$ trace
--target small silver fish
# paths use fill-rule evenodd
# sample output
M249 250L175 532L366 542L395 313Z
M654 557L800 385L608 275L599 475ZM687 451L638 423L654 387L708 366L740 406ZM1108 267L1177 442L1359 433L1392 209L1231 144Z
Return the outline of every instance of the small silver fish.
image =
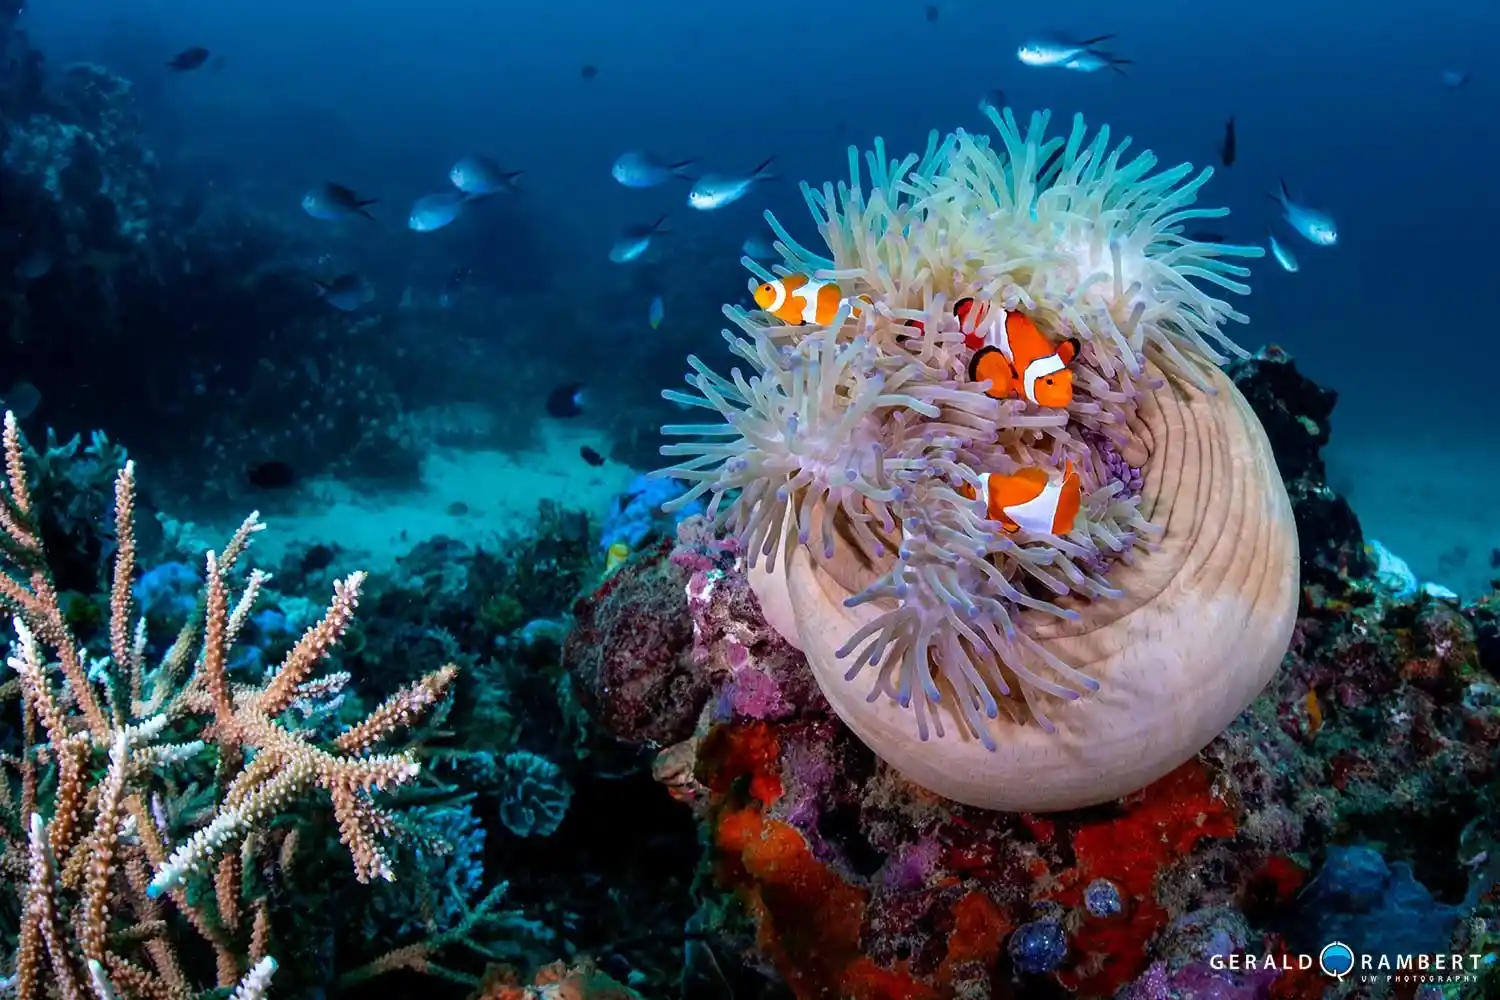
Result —
M333 221L343 219L356 213L374 221L374 216L367 211L367 206L376 203L376 199L361 199L351 188L330 182L308 190L302 199L301 206L308 215L324 221Z
M743 255L755 260L773 260L779 257L771 244L759 237L749 237L743 243L741 248Z
M663 215L650 225L632 225L625 230L609 251L609 259L615 263L628 263L638 259L649 249L652 239L656 236L667 232L661 227L667 217Z
M612 177L623 186L640 189L655 187L673 179L693 180L686 170L695 161L687 160L669 163L649 151L634 150L623 153L615 162L611 169Z
M695 183L688 197L688 204L695 209L707 211L724 207L741 199L757 181L771 179L776 176L768 170L775 157L771 156L755 168L749 176L733 177L715 174L706 174Z
M424 196L415 202L411 211L408 222L409 229L419 232L431 232L442 228L453 222L460 214L465 204L470 200L470 196L461 192L446 192Z
M1295 257L1276 238L1273 233L1268 235L1269 248L1272 255L1280 266L1289 273L1295 273L1300 269Z
M450 169L449 178L456 188L469 195L482 196L518 190L516 180L523 171L505 171L492 158L472 154L461 159Z
M1121 58L1103 50L1088 49L1061 64L1061 68L1078 72L1091 73L1106 68L1110 68L1120 75L1126 75L1123 66L1132 64L1131 60Z
M353 312L374 299L374 290L362 275L351 272L339 276L330 282L313 279L318 288L319 294L333 307L345 312Z
M655 295L651 301L648 313L648 317L649 323L652 329L658 329L664 318L664 303L661 295Z
M1112 33L1083 40L1076 40L1057 32L1052 32L1026 41L1018 47L1017 57L1023 64L1036 68L1064 67L1070 62L1077 59L1096 45L1115 37Z
M50 272L56 260L50 252L42 248L35 248L27 253L14 268L13 272L16 277L25 282L33 281L41 278Z
M1333 219L1324 213L1293 202L1284 179L1280 184L1279 192L1270 196L1281 205L1286 223L1297 233L1316 245L1327 247L1335 245L1338 240L1337 228Z

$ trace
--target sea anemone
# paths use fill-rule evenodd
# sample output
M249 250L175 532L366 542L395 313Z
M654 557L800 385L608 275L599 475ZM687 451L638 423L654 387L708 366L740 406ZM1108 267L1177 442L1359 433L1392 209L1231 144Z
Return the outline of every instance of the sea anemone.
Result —
M833 708L889 763L936 791L973 804L1007 808L1064 808L1127 793L1199 750L1261 689L1285 651L1295 605L1296 555L1289 506L1259 425L1216 366L1241 351L1221 329L1246 317L1206 289L1245 294L1243 258L1262 256L1260 248L1193 241L1183 227L1228 211L1190 207L1213 172L1184 165L1157 173L1151 152L1124 162L1128 138L1111 150L1106 127L1089 140L1081 115L1066 138L1046 138L1049 113L1034 114L1024 134L1011 113L988 110L1000 142L964 133L930 137L925 154L888 162L881 140L867 156L868 190L852 148L849 183L802 190L829 249L827 258L800 246L768 212L784 262L769 272L746 258L755 285L794 274L838 283L845 302L828 325L789 325L772 315L727 306L729 348L753 370L722 377L691 357L690 392L668 391L675 402L714 411L722 422L664 427L664 434L689 439L662 448L682 461L660 473L692 484L678 505L711 493L709 512L742 540L767 619L804 652ZM987 394L994 382L970 380L976 330L953 309L965 298L993 305L979 334L1019 311L1054 345L1073 339L1072 399L1064 409ZM1081 482L1079 514L1058 532L992 521L982 476L1075 469ZM1234 570L1210 536L1237 526L1267 553L1255 569L1280 576L1270 593L1225 594ZM1162 696L1161 683L1177 677L1170 663L1206 657L1196 680L1213 688ZM1080 772L1038 792L1016 787L1046 757ZM1206 622L1243 611L1244 624L1207 631L1169 619L1186 611ZM1193 697L1201 702L1202 720L1164 723L1159 713ZM1121 664L1115 642L1133 643L1149 682ZM1264 633L1238 650L1211 646L1240 628ZM1206 528L1200 513L1228 500L1235 505ZM1195 583L1172 602L1160 598L1193 558L1177 584ZM1135 758L1101 765L1100 727L1105 749Z

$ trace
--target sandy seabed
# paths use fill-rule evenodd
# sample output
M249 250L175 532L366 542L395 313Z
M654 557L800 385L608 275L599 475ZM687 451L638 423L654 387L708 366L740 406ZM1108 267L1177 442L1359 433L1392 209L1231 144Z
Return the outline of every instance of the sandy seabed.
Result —
M1428 434L1408 441L1395 439L1388 433L1360 435L1356 429L1338 426L1325 452L1330 487L1347 498L1360 521L1366 540L1377 540L1408 564L1420 581L1440 584L1471 600L1483 594L1500 575L1500 457L1491 446L1485 456L1478 456L1456 435L1450 442Z
M581 458L580 447L587 445L602 454L608 451L608 437L593 428L548 424L540 428L537 448L523 453L482 450L437 449L424 459L421 485L415 489L364 494L337 480L308 482L294 511L266 514L267 530L257 535L253 563L272 567L289 551L299 551L315 544L338 546L348 553L339 563L385 573L418 544L441 536L477 546L496 543L513 532L524 531L535 521L540 501L554 500L567 509L586 511L597 526L607 514L612 501L639 471L612 461L596 468ZM209 537L229 535L234 525L215 525Z
M332 479L308 484L295 511L266 516L269 528L256 539L257 564L274 565L285 553L321 543L347 549L347 562L375 572L388 571L417 544L442 536L474 545L491 544L534 523L539 502L547 498L602 522L613 500L640 471L611 461L597 468L584 461L579 449L586 444L602 454L608 452L608 436L596 428L552 422L540 426L537 447L525 453L440 448L425 458L420 487L408 491L365 494ZM1441 584L1470 599L1485 593L1500 574L1500 474L1500 460L1475 462L1472 456L1435 454L1440 442L1396 442L1387 434L1358 436L1341 427L1325 451L1331 487L1349 499L1369 540L1377 540L1408 563L1420 581ZM214 533L226 537L234 525L213 525Z

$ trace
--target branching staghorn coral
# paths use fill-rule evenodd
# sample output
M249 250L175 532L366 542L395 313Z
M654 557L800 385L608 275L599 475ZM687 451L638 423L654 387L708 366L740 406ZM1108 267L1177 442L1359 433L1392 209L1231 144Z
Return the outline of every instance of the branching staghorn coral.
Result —
M1204 288L1244 294L1247 271L1234 260L1264 255L1260 248L1197 242L1184 234L1189 222L1228 214L1191 205L1213 172L1184 165L1156 173L1151 152L1126 160L1128 138L1112 149L1108 127L1089 137L1080 115L1066 137L1047 137L1048 112L1034 114L1024 132L1011 114L987 109L999 141L960 132L930 139L925 154L889 162L880 139L866 158L868 185L851 148L849 182L802 190L829 250L825 257L797 244L769 212L783 263L768 272L747 257L753 288L793 275L837 283L844 305L826 327L726 305L729 349L751 368L722 377L691 357L690 392L663 393L681 405L709 410L725 422L666 426L663 434L689 439L661 450L682 460L659 473L691 484L674 506L710 494L710 512L745 542L749 565L770 574L805 545L812 564L848 594L847 607L867 610L837 651L846 683L874 674L867 700L909 707L921 740L944 736L943 717L959 720L960 737L995 751L997 718L1053 732L1056 711L1099 689L1099 683L1036 638L1047 621L1076 621L1083 606L1124 597L1110 577L1148 552L1162 531L1143 513L1138 468L1146 459L1131 430L1148 396L1170 384L1213 395L1222 381L1214 366L1242 352L1220 328L1247 318ZM1072 337L1079 345L1068 406L1049 409L1021 393L988 395L994 381L971 381L974 337L996 344L997 326L1016 311L1030 319L1053 348ZM1007 530L991 518L982 476L1040 468L1056 478L1071 465L1081 478L1081 509L1066 531ZM975 330L954 306L966 298L987 304ZM783 614L783 635L799 628Z
M75 638L60 606L35 518L19 429L7 412L3 438L5 482L0 502L0 602L13 614L16 637L8 662L20 679L25 756L9 763L18 776L19 794L7 794L6 868L25 866L23 917L13 976L19 998L186 998L195 995L177 940L184 924L215 954L217 985L242 1000L263 996L274 969L268 898L249 890L249 872L291 854L293 837L271 838L271 822L298 800L319 789L328 796L359 881L390 877L383 841L398 830L374 794L410 781L420 770L412 752L377 753L380 744L417 720L446 692L457 672L451 664L407 686L323 747L281 722L292 703L336 695L338 685L314 675L355 615L363 573L337 582L328 610L259 685L232 684L226 664L267 575L252 569L231 601L235 568L262 524L253 513L219 554L208 553L203 601L158 665L148 665L145 621L135 616L134 466L127 462L116 479L114 567L107 650L96 656ZM167 805L179 796L178 776L197 769L213 776L213 809L193 823Z

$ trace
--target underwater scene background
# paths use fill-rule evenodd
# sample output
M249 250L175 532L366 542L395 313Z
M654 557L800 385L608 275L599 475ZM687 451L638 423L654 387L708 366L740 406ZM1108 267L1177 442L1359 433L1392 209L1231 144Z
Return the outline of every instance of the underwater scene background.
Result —
M1495 312L1497 9L1077 3L1040 11L971 0L708 6L568 0L544 7L10 0L0 10L0 391L5 411L0 597L8 624L0 748L0 988L19 997L837 998L1499 996L1500 736L1500 461L1485 340Z

